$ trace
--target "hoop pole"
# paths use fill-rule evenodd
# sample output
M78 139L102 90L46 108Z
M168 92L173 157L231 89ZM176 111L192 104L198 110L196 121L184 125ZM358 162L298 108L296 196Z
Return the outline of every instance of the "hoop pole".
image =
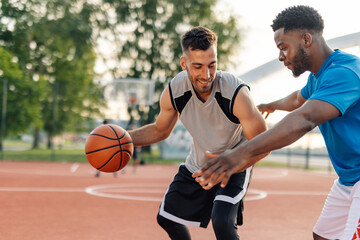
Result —
M55 151L55 146L54 139L56 135L57 119L57 108L58 102L57 104L58 90L58 83L56 80L54 84L53 95L53 118L52 125L51 142L51 150L52 148L51 155L51 160L54 161L55 161L56 156Z
M1 125L1 131L0 146L1 154L0 159L3 160L4 156L3 142L5 134L6 124L5 125L6 117L7 99L7 80L5 79L3 79L3 89L2 104L2 108Z

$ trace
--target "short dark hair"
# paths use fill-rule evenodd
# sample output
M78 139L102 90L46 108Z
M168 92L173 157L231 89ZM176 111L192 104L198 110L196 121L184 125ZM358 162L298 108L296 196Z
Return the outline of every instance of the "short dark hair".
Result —
M181 38L181 45L183 52L196 50L206 50L210 48L210 46L214 45L217 46L217 36L214 32L207 28L206 27L198 26L199 27L194 27L192 28L188 31L183 34Z
M278 14L274 20L271 26L274 32L281 28L284 28L284 32L300 29L305 29L311 31L311 30L318 33L322 33L324 28L324 22L320 14L313 8L308 6L300 5L298 6L294 6L287 8Z

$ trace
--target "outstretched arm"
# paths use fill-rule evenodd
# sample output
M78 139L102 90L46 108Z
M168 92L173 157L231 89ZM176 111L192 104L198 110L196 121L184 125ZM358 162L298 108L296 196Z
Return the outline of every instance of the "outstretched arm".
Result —
M266 113L265 118L266 119L269 115L269 114L274 112L275 110L292 111L302 106L306 100L306 99L301 96L300 90L298 90L283 98L270 103L265 104L261 104L257 106L259 110L262 114Z
M329 103L319 100L312 99L314 100L309 100L301 107L290 113L271 129L265 132L260 134L251 140L245 143L240 145L234 149L226 151L216 158L211 159L200 171L196 172L197 180L202 186L211 185L222 180L221 186L225 187L233 173L242 171L256 163L256 156L266 153L270 151L284 147L293 143L315 127L340 115L340 111L336 107Z
M141 127L137 129L131 130L128 131L132 139L135 146L139 146L148 145L161 141L168 137L172 131L178 119L178 112L172 107L170 96L169 89L167 86L164 90L160 98L160 112L155 122Z

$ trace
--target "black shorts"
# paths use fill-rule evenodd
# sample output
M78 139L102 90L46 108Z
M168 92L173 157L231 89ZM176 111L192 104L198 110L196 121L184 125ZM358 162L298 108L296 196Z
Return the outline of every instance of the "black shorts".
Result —
M242 225L243 199L246 193L251 177L252 167L243 172L232 175L226 187L222 189L219 184L208 190L204 190L198 182L192 177L192 173L188 171L185 165L181 165L178 172L175 176L166 193L160 206L159 215L178 223L189 226L194 226L206 228L210 220L214 200L215 201L224 201L235 205L238 203L237 225Z

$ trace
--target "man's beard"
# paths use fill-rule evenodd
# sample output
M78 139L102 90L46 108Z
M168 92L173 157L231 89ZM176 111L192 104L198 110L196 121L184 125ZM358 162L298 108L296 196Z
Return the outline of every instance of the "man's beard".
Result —
M292 72L294 77L299 77L299 76L310 68L309 57L308 55L301 46L299 46L299 50L297 53L294 58L293 64L293 70Z

